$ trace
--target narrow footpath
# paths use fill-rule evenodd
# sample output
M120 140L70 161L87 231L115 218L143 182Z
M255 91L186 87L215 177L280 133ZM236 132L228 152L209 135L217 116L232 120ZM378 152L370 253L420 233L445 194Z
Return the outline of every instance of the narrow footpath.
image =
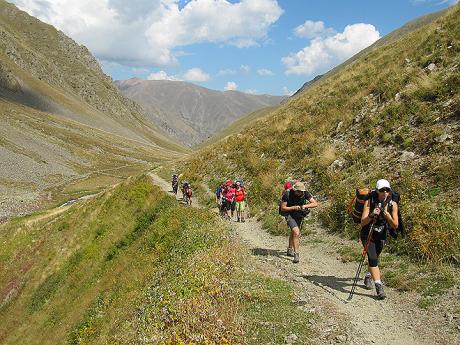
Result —
M346 302L357 267L357 263L341 263L336 250L337 246L354 243L329 234L317 224L307 225L303 231L309 235L302 238L299 264L293 264L290 258L286 256L287 237L269 235L253 217L244 223L228 222L229 226L247 246L249 251L259 262L264 272L291 282L296 288L296 303L306 311L317 315L310 325L319 333L319 338L312 341L317 344L334 344L338 343L351 344L460 344L460 332L447 326L442 314L420 309L416 304L419 297L416 293L401 293L388 287L384 288L388 298L382 301L376 300L374 291L365 290L360 279L352 302ZM171 190L170 184L151 172L152 182L168 192ZM194 199L194 206L199 206Z

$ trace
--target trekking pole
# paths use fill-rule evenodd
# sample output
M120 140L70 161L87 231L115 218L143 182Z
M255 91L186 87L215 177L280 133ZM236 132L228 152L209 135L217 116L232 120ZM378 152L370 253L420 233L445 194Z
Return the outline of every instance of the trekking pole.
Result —
M370 229L364 248L363 248L361 260L358 267L353 283L350 293L347 299L347 301L351 301L352 298L360 275L368 249L370 241L372 237L373 229L374 231L375 220L374 220Z

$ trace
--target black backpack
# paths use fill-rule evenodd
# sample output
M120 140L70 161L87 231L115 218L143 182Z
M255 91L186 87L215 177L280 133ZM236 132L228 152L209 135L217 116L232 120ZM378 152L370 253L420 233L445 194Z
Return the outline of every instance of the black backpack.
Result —
M392 191L391 197L388 202L388 208L391 213L392 207L392 203L395 202L398 204L398 228L396 229L389 227L389 233L392 237L396 239L399 233L403 239L406 235L404 224L401 213L401 205L400 203L401 197L399 193L395 191ZM370 201L376 203L378 199L378 194L376 190L372 190L369 194Z
M290 190L289 189L285 191L284 191L282 196L278 203L278 211L279 215L283 216L284 217L288 215L288 213L282 212L281 209L282 199L285 193L287 194L287 198L289 198L289 194ZM302 210L302 215L303 217L307 216L310 212L310 209L304 209L306 210ZM306 192L303 193L306 194ZM306 197L305 198L306 200Z

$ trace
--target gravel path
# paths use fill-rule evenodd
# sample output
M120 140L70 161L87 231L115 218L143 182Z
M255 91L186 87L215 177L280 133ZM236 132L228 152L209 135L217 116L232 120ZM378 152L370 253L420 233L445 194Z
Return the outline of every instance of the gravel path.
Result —
M421 310L416 304L420 296L414 293L401 293L388 287L384 288L388 298L383 301L376 300L374 291L365 290L361 279L352 301L347 303L347 299L358 263L342 263L337 256L336 244L340 242L349 242L327 233L316 224L307 225L304 232L310 234L302 239L299 264L293 264L290 257L285 256L288 238L272 236L262 229L260 223L252 218L243 223L229 222L230 226L242 241L246 244L253 255L259 259L263 270L268 273L289 281L297 287L296 303L302 308L317 315L318 319L312 321L312 326L320 336L313 342L318 344L331 343L366 344L460 344L460 328L447 327L446 321L440 313L432 313ZM171 189L168 183L152 173L153 182L167 191Z

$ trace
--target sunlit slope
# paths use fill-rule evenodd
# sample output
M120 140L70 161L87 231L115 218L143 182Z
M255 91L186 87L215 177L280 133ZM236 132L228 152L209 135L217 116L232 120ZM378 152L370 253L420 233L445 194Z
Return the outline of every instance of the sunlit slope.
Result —
M276 105L275 107L269 107L260 109L249 114L233 122L228 126L223 129L212 136L207 140L201 144L197 146L197 149L212 145L221 140L237 134L243 131L248 127L252 125L257 121L267 116L277 109Z
M308 321L309 315L292 302L294 295L292 289L288 284L264 276L245 266L243 251L231 236L228 228L211 211L184 207L153 184L148 176L130 180L91 200L77 204L62 212L55 211L48 215L34 215L0 225L0 319L0 344L86 344L191 343L235 343L258 344L274 338L278 344L284 340L285 332L273 333L273 329L260 330L260 323L271 321L285 329L295 323L296 334L305 343L311 335Z
M321 214L321 219L328 229L356 233L345 212L345 206L357 186L373 186L378 178L386 177L403 196L402 205L410 238L392 248L415 257L456 262L460 256L460 235L458 213L460 162L459 136L460 102L460 8L456 5L433 22L402 35L393 42L364 54L332 76L324 77L299 96L274 111L272 115L215 145L204 149L183 167L191 179L199 180L203 178L213 186L227 177L242 177L248 183L253 207L263 212L263 219L268 227L275 231L279 220L276 206L284 179L291 177L309 181L309 188L320 198L327 197L327 206Z

